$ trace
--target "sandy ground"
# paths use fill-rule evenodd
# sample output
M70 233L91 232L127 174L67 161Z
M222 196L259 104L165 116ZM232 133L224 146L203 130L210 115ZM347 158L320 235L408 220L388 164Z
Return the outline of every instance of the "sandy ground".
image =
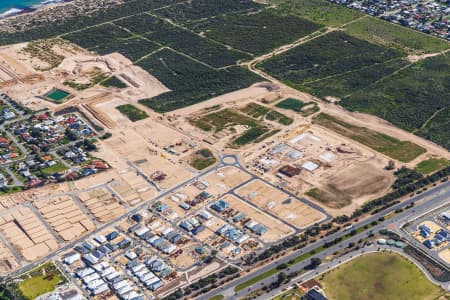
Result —
M16 250L28 261L33 261L44 256L52 251L56 250L59 246L58 242L40 220L29 208L20 207L8 213L2 215L0 222L0 231Z
M41 214L52 227L61 237L65 241L70 241L95 229L95 225L90 219L76 204L71 196L62 196L58 197L36 202L34 204L38 209Z
M439 257L443 260L448 264L450 264L450 249L448 248L446 249L445 249L439 253Z
M260 237L264 242L271 243L276 242L283 239L288 235L294 233L294 230L280 221L275 219L262 211L251 206L234 196L228 195L222 199L229 203L231 208L240 212L244 213L246 217L260 224L264 225L269 229Z
M12 271L16 269L20 266L19 264L12 253L6 246L3 242L0 242L0 273L4 274Z
M259 180L254 180L237 190L236 193L240 196L250 201L264 210L269 211L291 224L299 228L303 228L321 220L326 216L297 199L292 199L286 194L270 186Z
M201 180L208 183L208 192L213 195L221 195L240 184L250 179L251 177L250 175L237 168L233 167L225 167L215 170L217 171L212 172L207 175L202 177Z

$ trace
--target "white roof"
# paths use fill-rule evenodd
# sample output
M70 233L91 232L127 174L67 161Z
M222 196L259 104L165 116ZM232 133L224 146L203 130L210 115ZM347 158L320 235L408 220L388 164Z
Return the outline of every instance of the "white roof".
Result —
M128 284L125 280L121 280L123 281L118 282L113 285L113 288L116 290L118 290L123 287L128 285Z
M242 236L236 240L236 243L240 244L241 243L247 240L249 237L248 235L244 235Z
M69 256L64 259L64 263L68 264L69 265L73 263L81 258L81 255L79 253L75 253L75 254Z
M116 271L114 271L114 272L106 276L106 278L109 282L110 281L115 278L121 275L120 274L120 273Z
M145 268L145 265L142 263L139 264L132 268L132 272L136 273Z
M244 226L247 228L251 228L250 229L257 225L259 223L255 222L257 221L252 220L248 221Z
M115 272L115 269L113 267L110 267L106 268L106 269L102 271L101 276L104 277Z
M308 161L306 162L301 166L305 169L309 171L313 171L317 169L320 166L312 162Z
M96 289L102 285L106 283L101 279L97 279L93 281L88 284L87 287L88 289L92 290Z
M99 279L100 277L97 273L93 273L93 274L88 275L82 278L82 279L85 284L89 284L89 283Z
M327 162L331 162L334 157L334 154L328 151L326 152L321 155L320 154L320 159L322 159L322 160Z
M199 215L205 219L207 219L207 220L211 218L211 214L208 212L204 210L201 210L199 213Z
M86 276L95 272L94 269L87 267L89 268L85 268L80 270L75 274L79 277L83 277Z
M131 251L130 251L128 252L127 252L125 256L130 260L132 260L137 257L137 254L135 252Z
M150 231L147 227L144 227L136 231L136 235L141 236L146 233Z
M94 240L99 243L102 244L106 242L107 240L103 235L99 235L95 237Z
M104 284L96 288L93 292L94 295L97 295L104 292L109 290L108 286L106 285L108 284Z
M178 248L174 245L170 245L168 248L164 249L164 250L163 252L167 254L170 254Z

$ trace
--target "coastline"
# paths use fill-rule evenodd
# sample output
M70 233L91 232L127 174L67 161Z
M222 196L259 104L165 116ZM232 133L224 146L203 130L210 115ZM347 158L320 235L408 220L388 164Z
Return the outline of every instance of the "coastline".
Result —
M41 1L35 4L28 6L20 6L14 7L4 11L4 12L0 13L0 20L3 20L12 17L32 12L48 6L69 2L73 0L41 0Z

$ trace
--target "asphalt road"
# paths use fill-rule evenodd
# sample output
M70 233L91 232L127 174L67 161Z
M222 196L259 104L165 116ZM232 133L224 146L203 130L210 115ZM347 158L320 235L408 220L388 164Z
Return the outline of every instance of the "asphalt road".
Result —
M426 201L417 205L413 208L396 215L388 220L382 222L375 226L352 237L337 245L333 246L314 256L322 259L339 249L348 246L349 243L356 242L370 232L375 232L392 224L399 224L415 215L420 215L432 210L439 206L447 203L450 196L450 182L446 182L437 186L411 198L403 202L393 206L354 225L354 228L362 227L399 208L402 208L413 202L424 200ZM302 249L284 257L261 268L256 271L225 284L220 288L212 291L197 298L197 299L206 300L215 295L220 294L226 296L226 299L235 299L246 295L258 289L263 285L268 284L276 280L277 274L272 276L236 293L234 291L235 286L263 273L302 254L310 251L324 245L327 241L331 241L338 237L344 236L347 232L340 231L324 239L318 241ZM308 259L283 271L286 272L298 271L304 268L311 261Z

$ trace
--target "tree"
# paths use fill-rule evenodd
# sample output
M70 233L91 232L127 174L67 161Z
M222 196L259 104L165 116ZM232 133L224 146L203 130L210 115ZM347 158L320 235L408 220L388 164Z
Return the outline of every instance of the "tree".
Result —
M323 261L319 258L315 258L317 257L313 258L312 258L310 262L310 267L313 269L317 268L322 262Z

